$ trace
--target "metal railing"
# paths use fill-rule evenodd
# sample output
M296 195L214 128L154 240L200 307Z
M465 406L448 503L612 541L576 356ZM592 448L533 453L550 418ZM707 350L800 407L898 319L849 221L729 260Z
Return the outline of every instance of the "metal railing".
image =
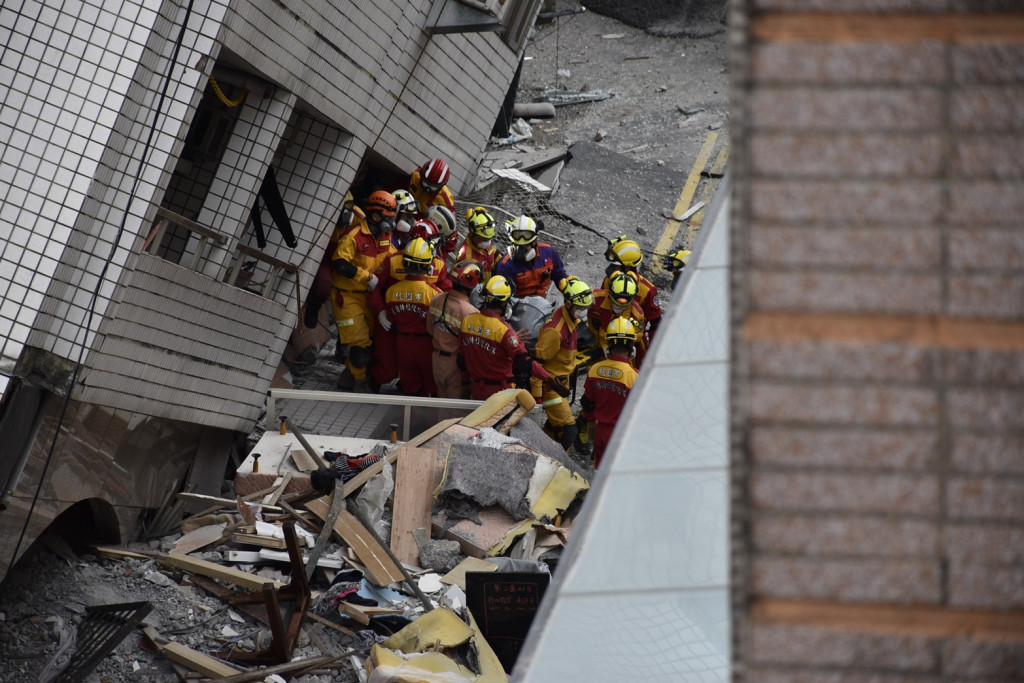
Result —
M170 227L177 226L184 228L197 237L198 243L192 256L189 269L195 271L200 270L210 248L214 246L222 248L235 254L233 267L224 280L227 284L249 290L240 283L243 264L243 255L265 264L270 267L270 273L263 285L260 295L267 299L272 298L281 278L286 273L294 276L295 296L297 307L296 312L300 313L302 302L299 287L298 266L286 262L264 254L257 249L239 242L236 238L225 235L191 220L167 209L161 207L156 210L156 220L140 251L156 256L160 256L161 247Z
M305 400L344 403L353 403L399 407L403 407L402 440L407 442L410 438L411 412L414 407L473 411L481 405L484 401L441 398L430 398L410 396L354 393L290 389L271 389L267 392L266 415L265 424L267 429L272 429L277 423L275 399Z

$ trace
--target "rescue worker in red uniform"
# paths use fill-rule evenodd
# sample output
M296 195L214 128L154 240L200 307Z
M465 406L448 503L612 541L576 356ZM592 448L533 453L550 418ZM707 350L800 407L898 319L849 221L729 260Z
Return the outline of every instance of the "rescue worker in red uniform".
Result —
M374 342L371 366L371 375L374 383L379 389L399 377L398 360L399 353L395 334L383 327L379 318L385 306L384 296L389 287L407 276L404 253L396 253L387 258L381 266L378 287L369 296L370 303L378 317L373 333ZM451 290L451 283L443 260L432 255L430 266L425 272L426 281L443 291ZM433 246L440 235L439 229L428 219L416 220L407 233L410 240L421 238L427 243L433 255Z
M564 304L554 311L538 332L534 353L537 360L551 376L550 384L558 384L568 392L570 388L570 379L576 367L577 326L585 317L594 300L590 287L580 280L571 278L563 290ZM578 436L578 428L568 400L538 379L532 378L531 383L532 394L547 414L547 420L543 428L546 433L561 444L567 452Z
M605 336L609 344L607 358L596 363L589 370L581 400L582 414L593 430L593 464L595 469L599 466L622 409L637 378L637 372L630 363L637 338L637 330L630 321L624 318L616 318L606 327Z
M605 331L613 319L621 317L630 319L638 330L643 329L644 323L643 311L636 300L638 288L635 276L631 273L617 271L610 276L607 289L599 289L594 292L594 303L588 311L588 324L595 340L595 346L590 357L602 357L607 348Z
M314 329L318 324L320 310L324 302L330 301L332 297L332 271L331 262L335 250L342 236L350 230L356 222L365 219L362 209L355 205L355 201L351 192L347 192L343 203L341 212L335 225L305 302L304 315L304 324L307 328ZM344 348L340 344L335 348Z
M450 176L450 170L446 162L440 159L433 159L411 173L408 189L418 203L418 214L425 216L430 206L437 205L444 206L454 212L455 208L453 196L447 187Z
M486 282L494 274L497 263L501 258L493 244L493 240L495 233L495 221L492 215L481 207L473 207L466 212L466 218L468 226L467 237L460 248L455 262L468 260L475 261L480 264L483 271L483 281Z
M450 257L454 258L458 245L458 233L456 220L454 212L444 206L435 205L428 208L426 218L434 223L440 230L441 236L436 244L435 255L446 262Z
M373 392L372 379L367 376L367 368L371 360L372 332L375 316L367 297L378 285L380 268L385 259L395 252L389 233L394 229L396 203L391 194L384 191L374 191L365 202L365 219L359 222L341 238L332 258L333 282L333 306L340 342L349 348L345 369L338 381L338 389L366 392Z
M553 281L561 292L564 287L567 275L562 260L551 245L539 242L538 230L543 226L528 216L521 216L513 221L506 221L506 229L513 246L509 246L508 255L497 265L495 273L504 276L513 284L516 297L538 296L545 297Z
M498 391L512 387L529 388L531 375L547 382L551 375L530 356L516 333L505 321L505 312L512 295L512 287L504 277L497 275L492 277L484 284L482 292L483 303L480 311L463 319L460 335L460 359L470 378L471 386L471 399L484 400ZM551 388L561 395L568 396L569 391L556 383Z
M458 366L459 338L464 318L479 311L469 300L469 294L477 285L481 284L483 271L479 263L472 261L461 261L453 266L450 273L452 291L439 293L430 303L427 321L427 330L432 335L433 345L432 368L438 396L444 398L469 398L469 378Z
M640 346L645 349L649 347L662 316L657 287L639 272L643 258L643 254L638 244L623 235L610 241L605 255L610 264L606 272L606 276L601 286L607 288L612 273L619 270L632 273L637 277L638 291L636 299L642 310L647 326L646 330L641 331L642 339Z
M432 248L425 239L417 237L407 244L403 252L405 277L388 287L384 296L384 307L379 316L379 320L384 330L394 333L397 346L402 351L397 356L397 363L400 389L405 395L432 396L436 394L431 361L433 348L431 335L427 331L427 317L430 303L440 290L426 279L434 258Z

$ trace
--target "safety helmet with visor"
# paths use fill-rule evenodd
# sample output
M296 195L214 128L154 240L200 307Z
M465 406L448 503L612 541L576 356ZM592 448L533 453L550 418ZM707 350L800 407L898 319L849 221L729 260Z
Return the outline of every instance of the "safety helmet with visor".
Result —
M425 164L420 170L420 180L423 190L430 195L436 195L448 183L450 176L450 170L446 162L440 159L433 159Z
M612 310L616 313L620 313L628 309L635 299L638 293L638 285L636 277L633 273L622 271L617 271L611 275L608 286L608 294Z
M483 281L483 268L479 262L473 260L459 261L451 268L450 275L450 279L455 285L459 285L467 290L472 290Z

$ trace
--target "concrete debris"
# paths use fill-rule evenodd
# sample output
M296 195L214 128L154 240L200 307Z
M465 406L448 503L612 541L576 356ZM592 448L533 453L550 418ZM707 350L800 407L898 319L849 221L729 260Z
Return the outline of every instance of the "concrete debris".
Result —
M549 90L544 92L543 98L557 107L567 105L601 101L611 98L614 94L602 91L578 92L570 92L562 90Z

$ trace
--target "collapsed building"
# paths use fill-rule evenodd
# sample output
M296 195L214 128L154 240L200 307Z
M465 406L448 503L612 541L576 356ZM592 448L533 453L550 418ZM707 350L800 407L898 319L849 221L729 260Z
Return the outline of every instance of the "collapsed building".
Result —
M220 480L233 446L252 429L298 319L302 295L310 285L347 190L398 179L429 158L443 156L451 166L454 192L473 186L478 158L502 109L541 0L418 2L304 2L296 6L236 1L121 3L117 13L90 4L4 6L4 96L3 222L12 231L0 257L4 335L0 339L0 476L2 480L0 566L5 571L54 520L98 532L101 540L114 541L137 533L145 511L164 508L173 492Z

